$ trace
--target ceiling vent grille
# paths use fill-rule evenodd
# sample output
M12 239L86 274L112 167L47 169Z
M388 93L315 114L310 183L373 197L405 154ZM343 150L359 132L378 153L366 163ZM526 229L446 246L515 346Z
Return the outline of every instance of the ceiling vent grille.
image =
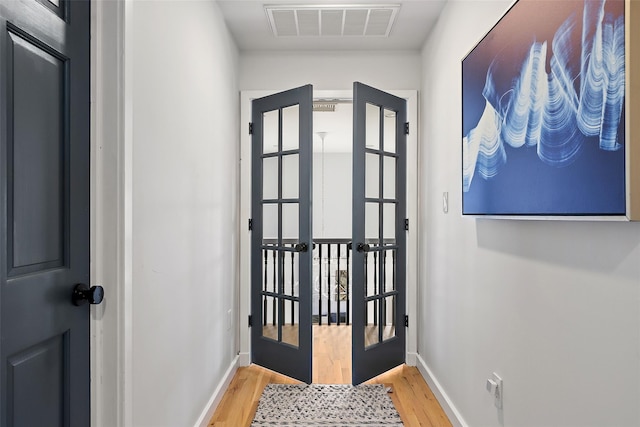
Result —
M386 4L366 5L314 5L266 5L265 9L272 32L277 37L284 37L361 36L388 37L392 29L395 19L400 8L400 4Z
M315 112L335 112L336 107L336 103L334 102L313 101L313 106L312 111Z

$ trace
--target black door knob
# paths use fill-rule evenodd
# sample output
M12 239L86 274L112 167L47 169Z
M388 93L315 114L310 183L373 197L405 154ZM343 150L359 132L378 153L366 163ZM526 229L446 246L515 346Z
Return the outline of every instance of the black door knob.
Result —
M368 244L359 243L357 246L357 251L362 252L369 252L370 250L370 245Z
M308 251L308 247L306 243L299 243L295 245L294 248L297 252L306 252Z
M73 292L72 299L74 305L79 306L87 303L92 304L99 304L103 301L104 295L104 290L102 286L93 286L90 288L84 284L77 284L74 288Z

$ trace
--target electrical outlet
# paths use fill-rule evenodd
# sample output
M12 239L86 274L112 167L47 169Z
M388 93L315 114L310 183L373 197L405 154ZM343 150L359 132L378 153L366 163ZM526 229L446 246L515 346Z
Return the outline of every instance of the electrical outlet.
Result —
M232 311L230 308L227 312L227 330L230 330L232 326Z
M491 377L487 380L486 387L488 392L493 395L494 399L494 404L498 409L502 409L503 405L503 380L499 375L494 372Z
M448 192L443 192L443 211L444 213L448 213L449 208L448 199Z

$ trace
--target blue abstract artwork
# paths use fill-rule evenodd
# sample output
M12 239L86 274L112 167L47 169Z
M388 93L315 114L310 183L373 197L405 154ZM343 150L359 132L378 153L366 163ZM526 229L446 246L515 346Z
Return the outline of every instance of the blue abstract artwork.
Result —
M624 215L626 210L625 193L625 0L519 0L462 61L463 88L462 171L463 214L482 215L542 215L547 216Z

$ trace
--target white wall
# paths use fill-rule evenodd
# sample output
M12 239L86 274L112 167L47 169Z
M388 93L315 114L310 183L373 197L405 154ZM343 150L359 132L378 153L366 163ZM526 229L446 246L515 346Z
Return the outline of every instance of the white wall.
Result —
M238 54L216 3L200 1L169 1L155 2L135 1L130 16L132 33L132 101L133 269L132 294L133 426L193 426L237 354L236 321L227 328L227 311L237 306L237 183L239 107L237 76Z
M314 238L351 238L352 199L351 195L352 171L352 153L328 153L314 152L313 167L313 230ZM324 201L322 197L323 192L324 183Z
M352 89L353 82L357 81L383 89L417 89L420 84L420 54L413 52L312 52L246 52L241 55L239 81L241 90L282 90L309 84L314 85L314 90L329 90Z
M420 287L419 353L469 426L640 426L640 223L485 220L461 217L461 59L496 21L512 2L508 1L450 1L423 49L421 186ZM499 413L485 389L485 381L494 370L504 379L504 411ZM449 192L450 212L444 215L441 201L444 190Z

